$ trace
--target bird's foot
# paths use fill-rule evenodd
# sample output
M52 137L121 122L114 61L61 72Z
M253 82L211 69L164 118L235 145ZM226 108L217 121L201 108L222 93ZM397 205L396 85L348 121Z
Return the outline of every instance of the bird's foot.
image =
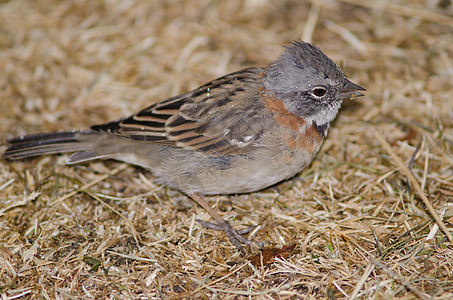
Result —
M236 230L226 221L222 220L222 222L217 223L213 223L197 219L196 221L200 223L204 228L211 229L219 231L223 231L230 240L235 247L240 251L242 255L246 254L242 245L243 244L249 245L253 242L257 244L260 248L264 246L264 243L260 241L251 241L242 236L243 235L249 233L254 230L257 226L251 226L247 228L240 230Z

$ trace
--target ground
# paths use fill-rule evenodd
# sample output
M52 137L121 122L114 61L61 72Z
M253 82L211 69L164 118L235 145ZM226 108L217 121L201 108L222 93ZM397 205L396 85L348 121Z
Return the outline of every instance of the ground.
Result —
M229 72L252 66L267 66L291 40L301 39L313 42L344 69L349 78L367 89L366 96L345 103L315 161L294 179L252 194L208 197L207 201L237 229L259 225L249 238L267 242L265 251L252 245L242 257L222 233L202 228L194 219L211 220L205 211L179 192L154 184L152 175L146 170L112 161L99 161L66 167L64 154L19 161L0 160L0 295L5 299L152 299L157 298L296 299L300 298L453 299L453 152L453 8L450 0L373 0L272 1L268 0L191 1L87 0L5 0L0 2L0 151L6 150L6 140L16 135L81 128L126 116L151 104L189 90Z

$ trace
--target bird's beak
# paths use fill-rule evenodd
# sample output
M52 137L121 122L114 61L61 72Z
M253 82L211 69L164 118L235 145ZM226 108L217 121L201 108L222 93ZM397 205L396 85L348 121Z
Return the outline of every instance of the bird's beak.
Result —
M347 79L346 78L346 82L343 87L341 91L340 90L339 98L343 100L348 100L352 99L356 97L364 96L365 95L357 91L366 91L364 88L354 83Z

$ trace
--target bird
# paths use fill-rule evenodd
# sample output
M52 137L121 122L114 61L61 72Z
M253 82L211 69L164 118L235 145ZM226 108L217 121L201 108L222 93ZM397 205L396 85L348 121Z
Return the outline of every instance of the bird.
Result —
M204 200L203 195L236 194L256 192L293 177L311 163L327 135L330 123L336 118L343 101L362 96L365 89L349 80L341 69L315 45L297 39L287 45L280 56L263 68L251 67L225 75L188 92L153 104L130 116L81 130L36 134L8 139L8 149L3 153L2 158L12 160L47 154L74 152L65 160L68 165L99 159L112 159L140 166L151 171L157 183L183 192L204 208L216 222L199 221L204 227L223 231L237 249L244 254L243 244L251 244L249 240L242 236L248 230L236 231Z

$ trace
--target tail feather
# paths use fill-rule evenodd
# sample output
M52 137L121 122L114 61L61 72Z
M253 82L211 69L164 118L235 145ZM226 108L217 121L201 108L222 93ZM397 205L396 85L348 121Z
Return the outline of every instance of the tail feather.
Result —
M91 131L67 131L69 132L46 133L19 137L8 140L9 148L3 153L2 158L11 159L18 159L46 154L50 154L81 151L90 149L89 143L84 142L84 140L79 137L92 133Z

